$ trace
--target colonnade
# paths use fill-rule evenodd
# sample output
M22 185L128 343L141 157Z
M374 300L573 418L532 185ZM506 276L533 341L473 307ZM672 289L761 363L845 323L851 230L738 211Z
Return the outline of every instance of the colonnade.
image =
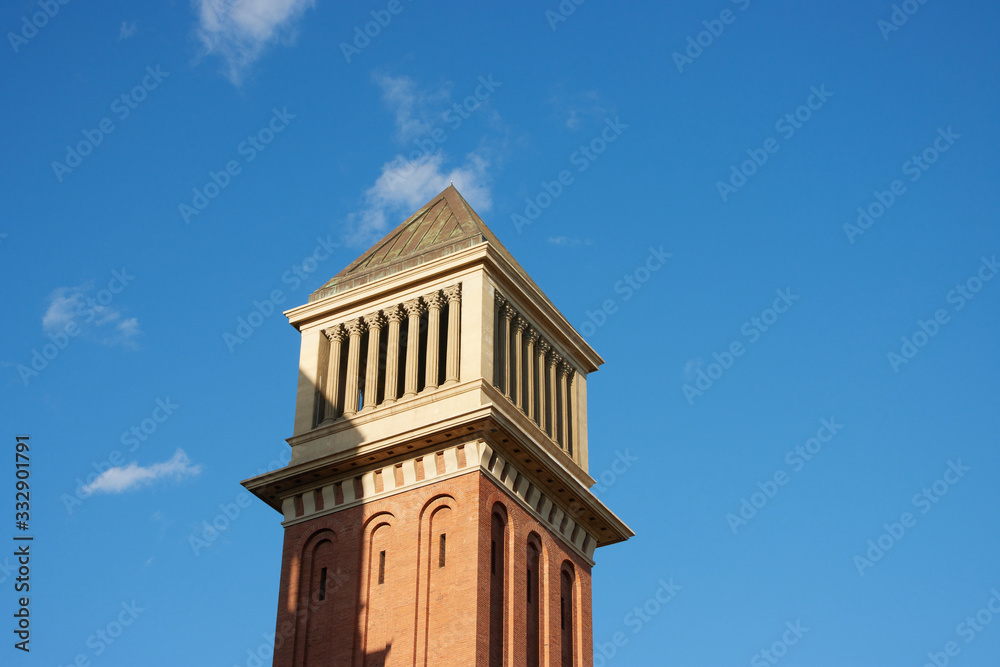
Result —
M494 342L494 385L530 419L572 456L577 447L577 430L574 425L576 408L573 396L576 372L572 366L513 306L498 290L495 297Z
M322 414L317 416L317 423L329 423L341 417L351 417L358 413L393 403L459 380L460 321L461 317L461 283L325 328L323 332L328 344L325 357L328 361L325 374L321 372ZM442 311L446 312L447 318L442 321ZM404 319L407 327L402 330Z

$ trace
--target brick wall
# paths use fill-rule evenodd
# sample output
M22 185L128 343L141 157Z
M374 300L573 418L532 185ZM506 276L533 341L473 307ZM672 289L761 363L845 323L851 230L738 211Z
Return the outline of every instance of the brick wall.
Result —
M508 667L535 667L529 661L529 636L537 638L539 666L563 667L560 607L562 569L572 570L573 604L573 667L592 666L590 567L547 530L488 477L477 471L290 526L285 531L277 619L274 667L397 667L416 665L423 667L490 667L491 584L494 598L502 594L502 645L493 662ZM528 625L528 543L531 538L540 550L535 603L540 631L534 635ZM504 560L496 567L491 557L495 509L504 519L496 557ZM502 572L502 582L495 582L493 571ZM441 533L446 536L442 563Z

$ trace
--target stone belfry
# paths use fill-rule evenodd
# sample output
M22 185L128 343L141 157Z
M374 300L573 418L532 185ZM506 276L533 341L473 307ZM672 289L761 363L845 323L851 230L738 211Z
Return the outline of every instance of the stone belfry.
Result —
M245 481L244 486L283 515L284 535L274 659L274 666L588 667L592 665L591 571L595 548L628 539L634 533L589 491L586 379L603 361L571 326L452 185L286 315L302 336L291 460L288 466Z

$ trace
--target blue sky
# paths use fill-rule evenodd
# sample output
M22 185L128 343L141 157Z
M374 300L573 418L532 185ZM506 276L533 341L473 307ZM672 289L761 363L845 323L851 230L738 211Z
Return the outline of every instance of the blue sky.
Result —
M274 624L282 534L278 515L259 501L245 503L238 481L287 461L299 350L296 334L279 312L295 305L452 180L607 364L589 379L590 466L601 498L636 531L634 540L598 551L594 579L596 664L868 666L995 663L1000 651L998 540L1000 280L996 279L1000 10L989 2L846 2L823 5L720 0L683 3L542 2L529 5L223 0L153 4L16 1L0 9L3 109L0 252L7 316L2 319L3 510L13 515L14 436L29 433L32 445L32 652L24 657L5 639L3 664L176 665L250 665ZM12 558L0 557L4 615L14 608ZM675 589L668 604L655 603L661 580ZM249 337L236 331L256 311Z

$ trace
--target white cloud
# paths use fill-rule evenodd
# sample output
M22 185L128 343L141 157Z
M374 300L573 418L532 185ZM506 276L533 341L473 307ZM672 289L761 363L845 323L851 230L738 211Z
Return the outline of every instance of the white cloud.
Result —
M434 122L443 118L443 112L433 111L449 104L451 84L443 84L436 88L419 89L414 80L405 76L394 77L386 74L376 74L374 78L382 90L383 101L394 110L398 137L402 141L409 141L429 132L434 129Z
M450 168L445 167L446 158L443 153L426 154L412 161L400 155L383 165L381 174L373 185L365 192L365 201L362 211L348 217L348 243L352 245L365 245L388 231L389 226L403 221L402 216L408 216L452 183L479 213L492 209L491 182L488 172L490 162L484 151L468 153L461 165Z
M142 333L138 319L134 317L125 318L122 310L113 306L114 293L107 289L96 291L93 284L88 282L77 286L59 287L50 294L48 307L42 318L42 326L45 333L52 334L65 331L66 327L72 322L83 332L96 335L106 344L131 344L138 335Z
M593 244L592 240L588 238L583 239L575 237L558 236L560 237L551 237L547 239L549 243L561 246L571 246L586 245L588 246Z
M86 309L85 292L92 290L92 284L86 284L74 287L59 287L50 294L50 302L42 320L42 326L46 333L63 330L68 323L73 320Z
M306 10L315 6L315 0L193 0L198 16L198 35L207 53L220 55L225 62L226 74L235 85L239 83L246 68L259 58L265 48L274 41L292 41L295 34L294 24Z
M698 371L703 367L703 361L700 357L687 361L683 370L683 374L686 381L691 381L695 379Z
M134 461L125 466L114 467L105 471L92 483L82 488L85 493L123 493L164 478L171 478L176 480L199 474L201 470L201 465L192 465L186 453L181 449L177 449L172 458L164 462L154 464L148 467L141 467Z
M137 32L137 26L136 22L129 23L127 22L123 22L120 28L119 41L122 41L131 37Z
M603 99L599 92L594 90L573 94L565 93L565 86L559 85L555 92L547 102L549 106L553 107L555 115L564 118L565 127L572 131L577 131L609 115L614 110Z

